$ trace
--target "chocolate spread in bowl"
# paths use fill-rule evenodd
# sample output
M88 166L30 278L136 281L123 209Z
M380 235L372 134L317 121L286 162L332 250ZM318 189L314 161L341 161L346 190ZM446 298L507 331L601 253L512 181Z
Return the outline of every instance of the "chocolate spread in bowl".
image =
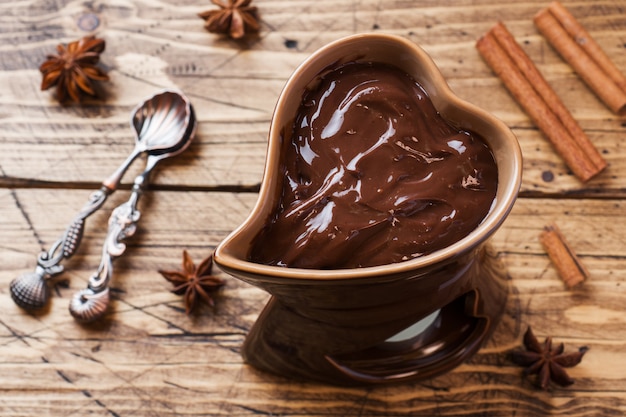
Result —
M352 62L341 66L323 75L315 88L305 92L293 126L286 127L281 159L282 191L278 205L264 228L254 239L248 260L258 263L300 268L331 269L374 266L409 260L448 246L469 234L487 214L495 197L497 185L497 168L490 149L477 134L457 129L442 118L421 86L404 71L384 64Z

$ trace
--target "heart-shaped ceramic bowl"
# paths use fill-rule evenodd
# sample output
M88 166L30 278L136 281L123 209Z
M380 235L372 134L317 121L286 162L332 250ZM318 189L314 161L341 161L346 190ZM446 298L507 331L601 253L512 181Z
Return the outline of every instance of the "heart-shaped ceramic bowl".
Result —
M506 272L495 257L487 240L497 230L513 207L521 182L522 157L517 139L506 125L488 113L457 97L451 90L434 62L422 49L404 38L382 34L361 34L344 38L329 44L313 54L293 73L279 97L271 124L265 171L257 203L245 222L220 243L215 253L215 261L223 271L268 291L272 298L249 333L243 348L243 355L247 362L259 368L286 375L309 378L335 383L373 383L430 377L453 368L476 351L492 331L505 306L507 293ZM264 265L248 261L253 239L266 224L279 201L283 178L279 171L284 130L292 125L306 88L315 83L320 74L339 64L356 61L389 63L409 74L425 89L438 112L455 127L482 135L492 151L498 170L498 186L494 203L484 220L468 235L448 247L409 261L365 268L330 270L301 269Z

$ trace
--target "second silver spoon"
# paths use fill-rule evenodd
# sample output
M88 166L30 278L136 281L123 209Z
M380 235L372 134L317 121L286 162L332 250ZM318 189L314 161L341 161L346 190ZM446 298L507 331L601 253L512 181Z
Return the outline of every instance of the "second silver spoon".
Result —
M196 130L196 122L191 105L182 96L165 98L161 97L154 104L163 108L156 110L144 119L139 118L134 126L139 130L152 130L154 135L160 135L164 138L173 137L179 137L179 145L168 152L148 155L144 172L136 177L129 200L114 209L109 220L107 235L103 246L101 262L96 272L89 278L88 287L76 293L70 302L69 311L79 322L90 322L98 319L105 313L109 302L109 285L113 272L113 260L125 253L126 246L122 241L135 233L137 223L141 215L137 207L138 200L148 184L150 173L160 160L176 155L184 150L192 140ZM185 123L175 123L181 120Z

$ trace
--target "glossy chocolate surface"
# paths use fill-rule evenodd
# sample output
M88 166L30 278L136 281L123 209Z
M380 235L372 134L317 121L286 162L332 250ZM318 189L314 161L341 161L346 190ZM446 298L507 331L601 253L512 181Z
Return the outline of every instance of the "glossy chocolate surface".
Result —
M445 247L465 237L479 224L489 211L496 193L498 172L490 149L478 135L454 127L442 118L421 86L403 71L387 65L351 62L324 74L315 87L305 93L293 124L284 128L284 145L280 172L283 176L282 194L278 205L265 227L254 239L248 260L259 263L300 268L333 269L374 266L409 260Z

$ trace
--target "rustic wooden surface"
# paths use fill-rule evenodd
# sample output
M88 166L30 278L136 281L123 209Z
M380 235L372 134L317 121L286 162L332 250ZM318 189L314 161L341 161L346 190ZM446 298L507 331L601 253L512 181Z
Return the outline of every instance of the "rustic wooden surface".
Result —
M0 327L0 416L224 416L267 415L296 416L498 416L621 416L626 414L626 269L626 145L626 118L611 114L539 35L532 23L532 15L547 4L543 1L449 0L427 1L375 0L256 0L263 23L259 37L236 42L206 32L196 14L213 6L206 0L33 1L0 2ZM267 299L266 294L221 273L226 282L215 309L202 308L197 316L186 317L182 303L156 269L178 269L183 248L199 261L245 218L254 203L263 168L267 131L277 96L293 69L317 48L344 35L369 31L399 34L421 45L432 56L457 94L502 118L517 134L525 156L523 189L513 212L492 240L511 273L511 294L505 316L491 341L473 358L449 374L427 381L383 387L341 388L293 381L259 372L242 363L239 351L245 336ZM98 325L80 326L67 313L68 300L97 266L109 212L127 197L133 170L126 175L123 186L89 222L80 252L66 263L65 284L56 288L49 310L29 315L14 305L7 289L12 278L33 268L36 254L56 240L91 192L124 158L133 144L128 122L130 109L143 97L171 85L184 91L193 102L199 119L199 133L188 152L157 167L152 187L139 204L144 216L125 256L117 261L110 315ZM474 48L475 40L498 20L504 21L610 163L606 171L586 185L578 182L483 62ZM107 47L101 59L111 78L103 100L62 107L40 89L39 65L58 42L69 42L91 32L106 39ZM576 385L541 393L508 359L507 352L519 345L523 331L530 323L540 338L551 335L570 349L585 345L591 348L581 364L571 371ZM564 1L621 69L626 71L626 3L622 1ZM590 271L590 278L581 288L565 290L537 239L543 225L555 220Z

